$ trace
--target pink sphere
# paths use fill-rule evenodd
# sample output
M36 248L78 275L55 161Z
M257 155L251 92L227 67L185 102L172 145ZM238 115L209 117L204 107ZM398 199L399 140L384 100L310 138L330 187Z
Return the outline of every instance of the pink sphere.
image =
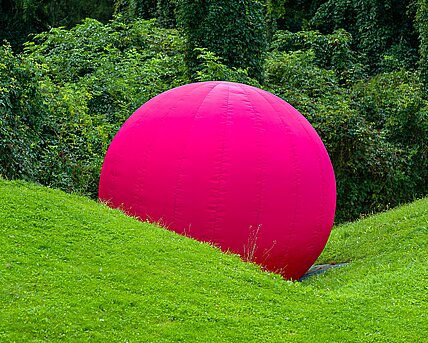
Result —
M169 229L202 241L210 242L224 250L239 254L242 258L259 264L270 271L277 272L290 279L299 279L316 260L327 242L334 220L336 193L334 173L327 151L315 130L299 112L283 100L261 89L241 84L226 82L203 82L182 86L160 94L143 105L126 121L113 140L106 154L100 177L99 197L113 207L123 208L126 212L142 219L160 223Z

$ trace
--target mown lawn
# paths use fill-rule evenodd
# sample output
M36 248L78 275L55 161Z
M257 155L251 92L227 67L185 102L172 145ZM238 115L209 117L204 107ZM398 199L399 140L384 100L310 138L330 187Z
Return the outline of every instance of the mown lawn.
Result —
M0 342L53 342L57 341L94 342L426 342L428 325L428 198L409 205L353 223L334 228L329 242L318 263L349 262L346 266L333 269L299 283L284 280L279 276L263 272L256 266L243 262L236 256L222 253L214 248L149 224L140 222L88 199L25 183L0 180Z

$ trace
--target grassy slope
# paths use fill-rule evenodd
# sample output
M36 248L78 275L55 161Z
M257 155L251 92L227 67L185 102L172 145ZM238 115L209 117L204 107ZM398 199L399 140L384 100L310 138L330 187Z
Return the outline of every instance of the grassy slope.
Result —
M193 342L233 341L240 342L369 342L373 341L396 342L422 342L426 337L428 318L427 242L428 238L428 199L354 223L335 228L320 262L351 261L347 266L331 270L300 283L284 281L278 276L262 272L256 266L241 262L236 256L223 254L209 246L130 218L87 199L20 182L0 181L0 342L34 342L71 341L114 342Z

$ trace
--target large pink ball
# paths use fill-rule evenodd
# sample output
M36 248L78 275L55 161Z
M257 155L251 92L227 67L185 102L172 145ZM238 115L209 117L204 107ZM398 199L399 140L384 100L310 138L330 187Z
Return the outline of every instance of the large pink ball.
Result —
M315 261L327 242L334 220L336 196L334 172L327 152L320 138L306 119L288 103L270 93L251 86L227 82L205 82L185 85L160 94L143 105L129 118L114 138L107 152L102 169L99 188L99 198L142 219L161 223L170 229L202 241L212 242L223 250L240 254L243 258L260 264L268 270L280 273L286 278L299 279Z

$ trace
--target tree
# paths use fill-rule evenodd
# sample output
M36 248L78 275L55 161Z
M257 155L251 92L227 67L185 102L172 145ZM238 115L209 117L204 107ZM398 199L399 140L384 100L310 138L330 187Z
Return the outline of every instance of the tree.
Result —
M420 43L419 50L419 57L420 79L423 84L426 91L428 91L428 0L419 0L417 3L416 24L419 34L419 39Z
M121 14L126 21L131 21L138 18L146 19L150 19L156 17L157 0L114 0L114 9L116 14Z
M412 68L417 60L417 36L413 27L414 15L410 7L412 0L329 0L321 5L310 23L325 33L329 33L341 27L350 32L353 38L353 48L362 54L364 64L369 65L371 72L375 73L393 67L397 69L403 67Z
M69 29L87 17L94 18L104 22L110 19L113 13L113 0L95 0L91 1L85 0L43 0L39 1L33 0L23 0L19 1L9 0L0 0L0 41L4 39L8 40L16 51L22 48L22 44L28 39L28 35L32 33L38 33L49 30L53 27L63 26Z
M269 0L274 3L275 3L277 8L276 12L280 14L277 20L278 28L282 30L288 30L292 32L295 32L306 29L311 19L314 15L320 6L328 0Z
M198 63L197 58L198 53L193 50L197 48L205 48L222 58L225 64L230 67L248 69L249 76L261 80L263 59L266 48L266 36L265 9L260 1L252 0L233 1L223 0L184 0L179 2L178 13L178 23L185 35L187 43L187 59L190 72L194 74L197 70Z
M157 0L157 15L158 21L161 27L168 28L175 28L176 26L176 0Z

